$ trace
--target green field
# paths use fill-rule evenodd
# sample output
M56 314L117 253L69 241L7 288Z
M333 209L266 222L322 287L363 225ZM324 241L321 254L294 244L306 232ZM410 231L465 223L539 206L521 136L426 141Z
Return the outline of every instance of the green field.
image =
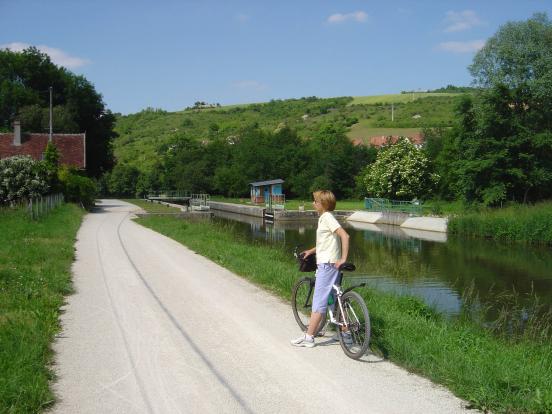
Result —
M414 101L421 98L434 97L453 96L457 96L457 93L436 93L418 92L413 93L395 94L376 95L370 96L359 96L353 97L353 101L348 104L351 105L369 105L381 103L406 103Z

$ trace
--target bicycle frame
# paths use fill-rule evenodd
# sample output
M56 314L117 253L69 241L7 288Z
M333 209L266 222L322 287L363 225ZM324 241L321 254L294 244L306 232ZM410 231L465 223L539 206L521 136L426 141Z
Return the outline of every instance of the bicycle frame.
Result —
M365 286L367 283L363 283L349 287L344 291L342 291L341 286L336 284L332 287L336 294L337 301L341 314L341 315L345 315L342 303L341 297L347 292L352 290L357 287ZM344 327L348 329L347 319L344 316L344 322L339 322L335 317L331 308L328 308L330 323L334 324L338 326ZM358 320L358 317L353 309L351 308L354 317ZM344 273L340 273L338 280L341 281Z
M336 293L337 304L339 305L339 308L342 315L344 315L344 312L342 304L341 297L343 293L340 286L333 284L333 289ZM334 316L333 312L331 308L327 308L330 316L330 322L333 324L340 326L344 326L348 329L347 323L342 323L336 320Z

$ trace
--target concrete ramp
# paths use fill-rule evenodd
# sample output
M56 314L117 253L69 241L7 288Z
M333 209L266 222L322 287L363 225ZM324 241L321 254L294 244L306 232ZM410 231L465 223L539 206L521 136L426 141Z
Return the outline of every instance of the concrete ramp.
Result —
M407 228L412 229L447 233L447 219L439 217L412 217L404 221L401 225L402 228Z
M374 212L356 211L346 219L349 221L375 224L381 221L383 217L383 212Z

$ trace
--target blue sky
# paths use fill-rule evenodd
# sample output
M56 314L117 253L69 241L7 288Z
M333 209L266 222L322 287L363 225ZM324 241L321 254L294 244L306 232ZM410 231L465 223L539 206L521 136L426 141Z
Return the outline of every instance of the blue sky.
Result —
M132 113L150 106L172 111L182 109L198 100L225 105L316 95L321 97L377 95L405 90L436 88L449 84L467 85L472 81L467 69L476 50L506 21L527 19L535 12L546 12L552 18L552 1L538 0L469 1L425 0L367 1L363 0L197 1L160 1L0 0L0 46L17 50L26 45L35 45L50 55L54 62L86 77L103 96L108 108L115 112Z

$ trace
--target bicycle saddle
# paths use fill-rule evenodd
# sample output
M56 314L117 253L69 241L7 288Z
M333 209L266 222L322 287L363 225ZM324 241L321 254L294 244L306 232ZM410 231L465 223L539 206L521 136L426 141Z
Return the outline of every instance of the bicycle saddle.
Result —
M345 262L339 268L339 270L343 271L347 271L351 272L355 270L356 268L354 264L353 263Z

